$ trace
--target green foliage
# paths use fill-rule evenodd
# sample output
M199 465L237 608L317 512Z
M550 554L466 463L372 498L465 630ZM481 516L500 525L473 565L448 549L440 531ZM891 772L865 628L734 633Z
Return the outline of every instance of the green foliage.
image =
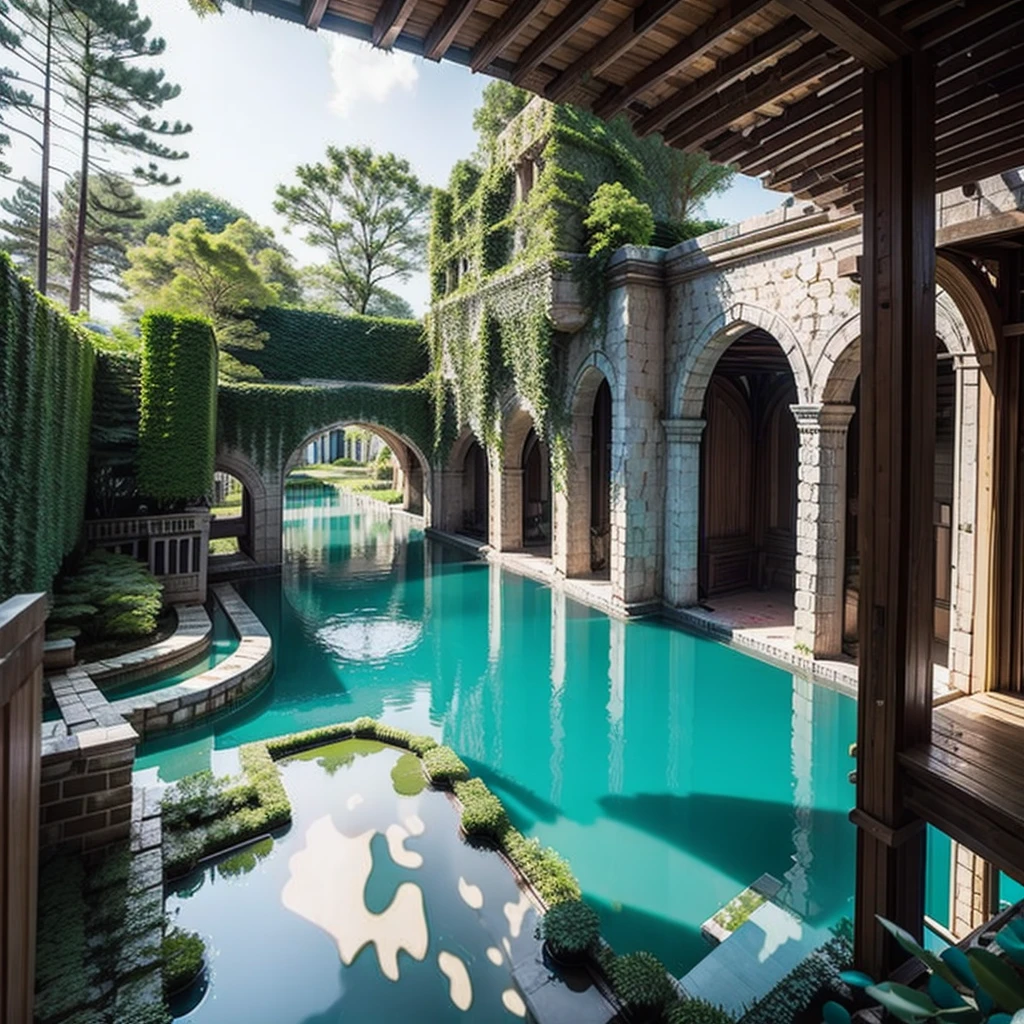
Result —
M589 204L587 217L584 222L589 234L589 257L597 259L606 259L623 245L646 245L650 240L654 230L654 220L649 206L639 200L620 182L606 182L598 186Z
M616 994L625 1007L633 1014L656 1016L675 998L675 992L663 964L651 954L646 952L637 952L616 957L610 967L609 978Z
M18 592L47 590L62 561L78 541L85 500L95 354L85 332L34 291L28 282L17 277L6 254L0 254L0 439L0 596L0 601Z
M713 919L727 931L734 932L747 921L753 912L766 902L766 896L752 889L748 888L735 897L715 914Z
M490 839L499 843L510 825L506 811L499 798L492 793L480 778L472 778L464 781L455 781L454 788L456 796L463 805L462 826L468 835ZM440 781L433 769L427 768L434 782ZM438 748L432 754L446 750L448 748Z
M425 788L426 783L420 759L417 755L410 752L401 756L395 764L391 772L392 783L396 794L404 796L415 796Z
M666 1024L734 1024L734 1018L720 1008L703 999L686 999L677 1003L670 1008L666 1015Z
M130 556L97 549L84 556L73 573L60 577L55 586L54 603L47 621L58 628L74 627L90 640L147 637L155 631L162 604L162 586L149 572L146 566Z
M165 994L179 992L195 981L204 968L205 956L205 944L199 934L176 927L169 931L163 940L161 947L162 969Z
M490 81L484 89L481 96L481 106L474 111L473 120L473 128L478 134L478 143L475 158L478 164L485 166L491 162L498 137L515 116L525 107L530 98L530 92L499 79Z
M143 319L143 354L142 358L138 469L138 489L147 496L163 501L199 499L211 489L214 468L217 396L217 365L216 348L209 323L201 318L152 312Z
M546 940L555 956L575 958L587 953L595 944L599 937L600 918L596 911L582 900L569 900L553 906L545 913L540 925L540 934Z
M141 360L139 355L127 353L97 352L93 390L93 407L89 451L89 507L102 515L115 515L119 506L129 501L136 493L136 466L138 455Z
M418 322L351 315L344 316L279 307L268 307L254 316L257 329L266 336L262 350L240 354L246 363L257 368L266 380L280 382L296 382L302 379L327 379L361 382L408 384L421 379L429 370L422 325Z
M249 218L247 213L226 200L203 190L194 189L177 192L161 200L147 204L144 219L140 222L137 233L138 241L143 242L152 234L168 235L172 225L199 219L210 233L218 234L234 222Z
M447 290L448 271L446 246L452 240L454 199L452 192L441 189L434 189L431 212L431 222L428 246L428 260L431 284L431 296L435 300L443 296Z
M430 780L435 784L445 786L450 785L455 782L469 779L469 771L467 767L453 750L446 746L436 746L423 755L424 767Z
M367 147L327 147L326 162L296 167L297 184L278 186L275 208L293 226L306 230L305 240L311 245L324 250L329 262L319 269L322 288L333 295L341 307L363 315L372 311L374 299L393 281L403 281L423 266L426 244L424 218L430 203L430 190L415 177L407 161L390 153L377 155Z
M516 828L509 828L503 836L502 847L508 857L531 883L549 907L570 900L580 900L581 891L568 863L554 849L542 847L537 837L527 839Z
M260 468L284 462L311 435L327 426L340 423L380 424L407 438L427 456L434 448L434 414L428 385L381 387L352 387L329 389L291 385L245 384L221 384L218 394L218 428L220 440L227 445L248 453Z
M511 168L504 165L497 165L484 176L479 193L480 250L477 262L482 274L486 276L506 265L511 260L512 252L513 226L509 215L514 193L515 179Z

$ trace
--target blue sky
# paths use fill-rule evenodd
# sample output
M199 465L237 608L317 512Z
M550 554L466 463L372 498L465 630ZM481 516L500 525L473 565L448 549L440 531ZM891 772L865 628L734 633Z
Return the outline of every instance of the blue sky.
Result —
M276 184L290 179L296 164L318 160L328 144L363 144L406 157L422 180L435 185L445 185L452 163L474 151L472 115L487 79L458 65L436 64L402 53L387 54L329 32L314 33L305 28L228 6L222 16L198 19L182 0L140 0L139 7L154 19L154 33L165 37L168 49L161 61L169 79L183 86L181 96L164 107L165 116L190 122L194 130L185 143L191 158L175 166L185 188L202 188L226 197L261 222L271 225L302 263L319 260L295 234L287 235L272 205ZM729 192L708 202L707 216L734 222L777 206L782 198L752 179L740 178ZM420 312L427 306L428 288L425 273L396 288ZM15 172L38 179L38 169L29 150L17 145L11 159Z

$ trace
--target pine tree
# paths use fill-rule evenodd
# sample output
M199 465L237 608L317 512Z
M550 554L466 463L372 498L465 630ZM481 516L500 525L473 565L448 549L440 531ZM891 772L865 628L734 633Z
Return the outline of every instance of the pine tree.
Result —
M0 199L0 207L6 216L0 223L0 246L10 254L17 269L27 276L34 274L37 267L40 242L40 211L41 195L39 185L24 177L11 197Z
M180 94L180 87L165 81L162 69L135 66L133 59L157 57L166 49L163 38L148 39L152 20L140 16L135 0L68 0L73 14L73 32L81 54L80 64L70 76L72 106L77 110L81 126L80 142L79 197L68 306L74 312L80 308L88 254L88 202L90 179L93 169L94 149L119 151L148 160L134 168L135 176L150 184L172 185L179 182L160 170L157 161L184 159L189 154L173 149L162 140L185 135L192 127L179 122L157 121L151 113Z
M33 101L32 95L17 85L18 77L10 68L0 66L0 125L7 129L11 111L29 107ZM16 29L10 19L10 9L5 0L0 0L0 46L9 50L15 50L22 45L21 35ZM10 145L10 136L3 130L0 134L0 155ZM11 168L0 160L0 174L9 175Z

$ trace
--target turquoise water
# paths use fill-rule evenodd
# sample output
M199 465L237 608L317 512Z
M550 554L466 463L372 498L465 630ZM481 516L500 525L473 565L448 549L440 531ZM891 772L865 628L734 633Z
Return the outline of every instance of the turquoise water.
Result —
M235 652L240 641L228 617L217 600L213 598L210 613L212 628L211 645L207 652L199 658L137 681L103 687L105 693L117 700L147 693L183 682L214 667Z
M231 768L231 749L244 742L367 714L440 738L454 747L506 802L517 825L568 857L588 898L602 911L604 934L618 950L649 948L681 974L709 951L698 930L708 916L766 871L785 883L783 898L816 926L852 913L855 832L846 818L854 797L847 748L856 735L855 703L847 697L654 619L623 624L535 583L428 541L404 520L350 511L343 494L290 498L285 523L287 562L281 577L242 583L238 588L274 636L276 671L270 685L249 704L207 726L147 744L137 764L166 781L202 767Z

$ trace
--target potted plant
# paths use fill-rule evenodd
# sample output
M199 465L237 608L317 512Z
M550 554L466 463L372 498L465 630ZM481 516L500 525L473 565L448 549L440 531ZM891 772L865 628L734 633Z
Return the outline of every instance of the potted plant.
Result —
M643 1024L662 1020L667 1007L677 996L663 964L650 953L638 952L616 957L609 969L609 979L615 992L632 1021Z
M555 962L564 965L578 964L584 959L597 941L599 933L599 918L596 911L582 900L571 900L551 906L538 925L538 933L544 940L546 954Z
M161 949L163 978L165 995L170 997L182 992L191 986L203 972L205 965L205 944L198 934L175 927L168 932L163 940Z

